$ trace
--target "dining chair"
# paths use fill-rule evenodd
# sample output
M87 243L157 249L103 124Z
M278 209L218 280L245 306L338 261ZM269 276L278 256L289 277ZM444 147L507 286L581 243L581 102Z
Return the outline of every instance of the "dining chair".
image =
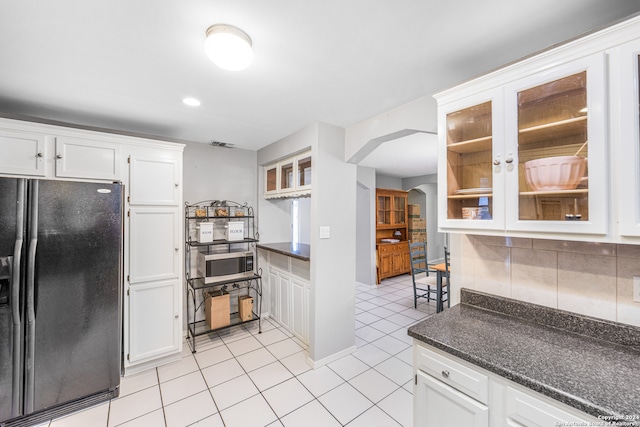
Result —
M450 308L450 300L449 296L450 284L450 261L449 263L450 256L450 252L445 245L444 249L445 271L443 274L443 278L446 279L446 283L442 283L442 300L444 303L444 297L446 294L447 307Z
M429 269L429 265L427 259L427 247L426 242L413 242L409 241L409 247L411 266L411 271L414 294L414 308L417 308L417 302L418 298L424 298L428 301L432 300L437 301L437 276L435 271Z

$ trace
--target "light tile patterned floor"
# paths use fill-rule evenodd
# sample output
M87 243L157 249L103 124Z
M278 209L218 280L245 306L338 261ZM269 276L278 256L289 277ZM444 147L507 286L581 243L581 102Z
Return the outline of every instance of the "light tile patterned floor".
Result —
M270 320L263 320L261 335L255 323L197 338L197 354L192 354L186 342L180 361L122 379L121 396L111 401L66 417L52 420L37 427L171 427L194 426L202 427L301 426L308 427L347 426L351 427L394 426L412 427L412 341L406 333L407 327L435 312L435 303L422 302L414 310L411 276L405 275L385 280L376 288L362 286L356 287L356 352L315 370L306 365L306 349L292 335Z

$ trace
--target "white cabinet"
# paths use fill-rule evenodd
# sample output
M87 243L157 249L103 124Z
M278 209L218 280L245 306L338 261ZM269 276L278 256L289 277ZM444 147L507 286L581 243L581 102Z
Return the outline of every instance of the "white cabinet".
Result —
M508 142L503 153L504 162L513 161L504 165L506 221L506 230L603 235L607 234L607 204L602 202L607 198L609 168L607 161L608 148L606 130L606 102L605 54L598 53L532 75L505 86L505 138ZM576 188L561 177L573 175L575 168ZM586 161L586 167L580 172L574 162ZM553 173L562 178L556 180Z
M175 279L179 277L179 250L181 246L179 238L180 222L179 212L170 208L145 208L131 207L128 214L129 218L130 250L129 255L129 280L131 284L167 279Z
M504 148L504 131L501 121L504 115L504 101L501 90L493 89L473 94L438 106L438 132L440 140L439 147L438 180L439 192L447 197L440 197L438 205L438 217L441 226L451 229L463 229L470 228L496 230L503 230L505 225L504 186L502 168L498 165L494 167L493 158L501 158ZM465 214L469 209L486 207L486 214L471 223Z
M422 427L458 426L479 427L487 427L489 423L489 411L487 406L476 401L468 396L422 372L418 371L414 393L414 425Z
M447 197L440 205L440 223L443 228L454 229L605 235L608 231L606 202L608 175L605 110L606 105L605 55L598 53L541 71L489 90L479 92L439 105L440 164L439 169L440 191ZM562 178L545 178L563 175L567 169L571 183Z
M449 426L486 426L543 427L557 425L590 425L599 422L596 418L490 372L433 347L414 340L414 427Z
M45 146L45 135L37 133L20 132L16 131L0 129L0 173L7 174L28 175L36 177L41 177L45 176L45 164L44 159L46 155Z
M279 322L280 305L279 300L279 275L277 271L270 268L268 271L268 279L267 284L269 299L268 297L269 305L269 317L275 321Z
M132 178L130 193L130 201L131 205L147 205L176 206L180 205L180 197L181 193L180 189L181 173L180 161L171 152L164 156L134 155L129 158L130 166L130 174Z
M620 233L624 236L640 237L640 90L640 39L621 46L612 53L612 91L612 104L620 118L617 122L617 126L613 126L614 138L620 141L619 151L617 156L620 160L615 169L618 173L616 177L619 184L614 189L620 202L619 209L619 220Z
M291 296L290 294L291 304L290 331L299 339L304 342L308 342L308 331L309 315L308 311L310 286L309 282L293 277L291 280Z
M291 294L291 280L289 274L282 272L276 272L279 301L278 305L279 307L278 320L280 324L289 330L290 328Z
M640 232L640 155L638 59L640 52L640 17L635 17L611 27L527 58L435 95L438 105L439 160L438 167L438 221L441 231L491 235L591 241L637 243Z
M57 136L55 143L55 176L62 178L85 178L116 181L120 179L120 145L112 142L64 136Z
M146 361L171 354L180 352L180 332L181 328L180 317L180 290L179 281L174 279L165 281L145 283L130 287L128 310L128 340L125 345L128 349L126 357L127 364L134 364L141 361Z
M273 198L298 197L309 196L311 193L311 180L312 162L311 151L309 150L264 167L264 181L265 185L264 192L265 199Z
M511 387L506 387L506 412L504 420L505 425L523 427L539 427L565 425L590 425L587 419L576 416L556 406L549 404L534 396L515 389Z
M182 226L182 152L185 145L126 136L0 118L0 174L23 175L40 178L64 180L86 179L106 182L121 181L125 186L124 251L123 267L124 273L123 332L124 367L126 373L133 373L180 357L182 317Z
M125 330L124 335L125 373L133 373L179 357L181 351L182 305L182 212L180 204L182 197L181 177L182 173L181 150L176 150L142 146L128 148L125 159L128 165L129 183L127 197L127 220L125 226L129 244L125 251L128 261L125 266L127 297L125 301Z
M268 283L267 288L269 292L269 317L274 320L290 332L303 343L308 344L309 336L309 301L310 297L309 262L271 252L266 256L268 265Z

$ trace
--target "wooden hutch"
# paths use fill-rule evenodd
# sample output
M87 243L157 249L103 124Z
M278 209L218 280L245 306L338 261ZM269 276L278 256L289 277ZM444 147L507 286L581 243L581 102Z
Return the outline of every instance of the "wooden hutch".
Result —
M376 241L377 283L379 284L382 279L410 272L410 263L409 248L407 239L408 233L408 192L402 190L376 189Z

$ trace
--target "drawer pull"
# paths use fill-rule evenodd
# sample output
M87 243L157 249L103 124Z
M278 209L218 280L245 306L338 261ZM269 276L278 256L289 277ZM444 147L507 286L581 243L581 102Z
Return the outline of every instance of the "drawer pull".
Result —
M445 378L449 378L450 374L449 371L445 370L443 371L442 372L442 376Z

